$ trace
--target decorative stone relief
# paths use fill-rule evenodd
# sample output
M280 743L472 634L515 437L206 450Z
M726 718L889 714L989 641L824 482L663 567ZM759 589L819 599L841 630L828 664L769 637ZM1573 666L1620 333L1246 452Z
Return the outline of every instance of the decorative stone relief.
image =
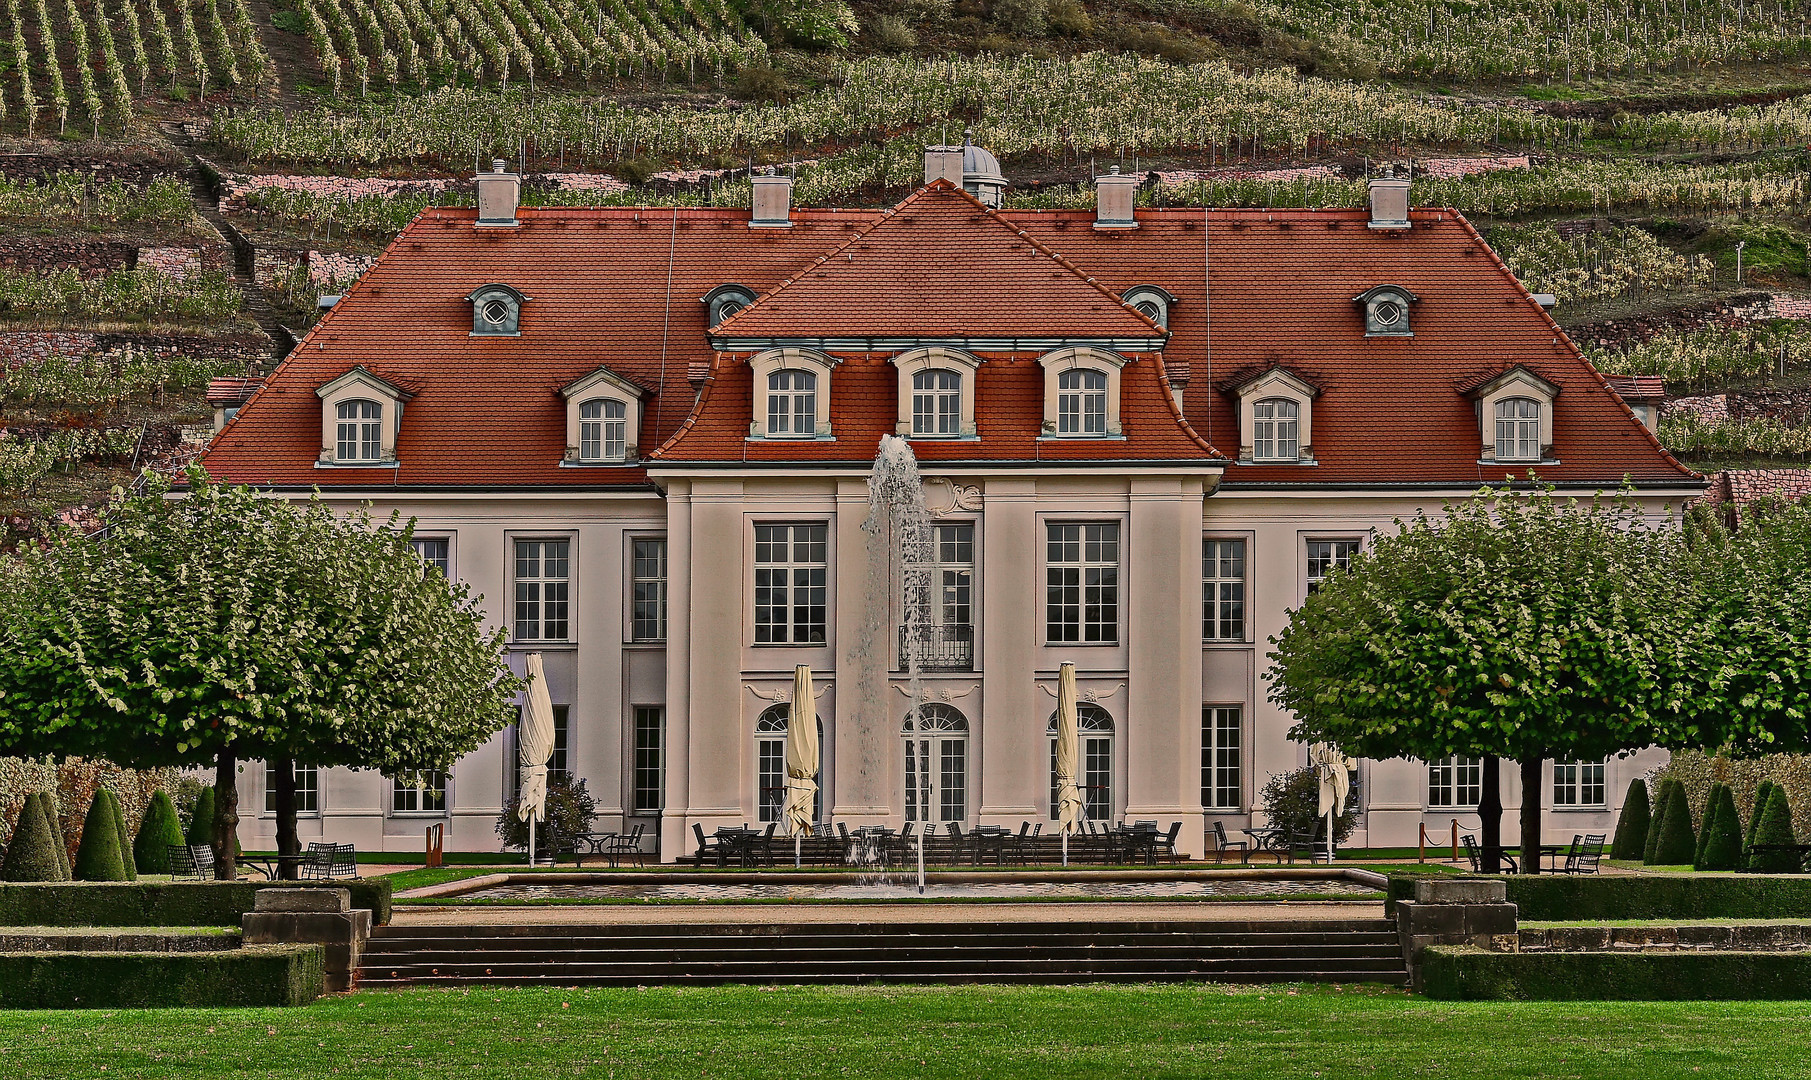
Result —
M963 485L942 477L933 477L925 481L927 510L935 516L945 516L957 511L975 512L981 510L983 498L981 488L977 485ZM939 497L932 496L932 485L937 485L943 489Z

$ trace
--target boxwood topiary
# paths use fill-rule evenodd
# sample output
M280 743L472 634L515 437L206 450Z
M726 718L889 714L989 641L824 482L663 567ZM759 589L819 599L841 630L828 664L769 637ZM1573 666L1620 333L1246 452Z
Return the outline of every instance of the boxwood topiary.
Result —
M1670 786L1660 835L1651 863L1655 865L1689 865L1695 856L1696 840L1683 785L1676 782Z
M137 872L145 874L168 874L173 872L169 852L169 846L183 844L185 840L174 806L167 792L160 789L154 793L143 817L133 848L134 861Z
M1713 781L1709 788L1697 832L1693 860L1694 867L1702 869L1706 845L1712 833L1711 827L1718 805L1719 793L1725 785L1719 781Z
M104 795L114 820L116 834L120 844L125 880L132 881L138 880L133 852L130 845L130 841L133 835L127 828L122 806L117 796L110 789L102 788L97 794Z
M71 857L61 824L60 813L54 792L45 790L41 795L41 804L54 842L52 846L60 867L60 880L67 881L72 880L72 868Z
M1674 782L1670 780L1661 780L1655 793L1654 814L1643 849L1642 862L1649 864L1654 864L1657 846L1665 826L1665 820L1670 803L1670 793Z
M126 881L122 846L113 812L105 796L105 788L96 791L84 821L82 834L72 872L77 881Z
M1741 868L1743 854L1741 821L1735 803L1732 789L1727 785L1721 785L1713 809L1713 816L1705 830L1707 838L1702 846L1703 853L1696 866L1701 870L1729 871Z
M1796 844L1789 803L1784 789L1776 785L1770 792L1767 804L1759 815L1760 821L1755 833L1754 845ZM1797 853L1792 851L1764 851L1750 854L1747 867L1752 871L1767 873L1791 873L1800 870L1800 862Z
M34 792L27 795L0 870L0 878L10 882L51 882L68 880L55 853L60 841L50 823L45 810L43 793Z
M1762 817L1771 792L1775 785L1771 779L1762 779L1757 786L1752 812L1744 837L1744 849L1752 846L1755 842Z
M210 845L212 840L212 826L215 813L215 792L212 786L203 789L195 805L194 814L187 828L186 843L192 846L203 846Z
M1618 819L1610 857L1616 860L1640 860L1644 854L1651 818L1647 786L1644 780L1638 778L1631 781Z

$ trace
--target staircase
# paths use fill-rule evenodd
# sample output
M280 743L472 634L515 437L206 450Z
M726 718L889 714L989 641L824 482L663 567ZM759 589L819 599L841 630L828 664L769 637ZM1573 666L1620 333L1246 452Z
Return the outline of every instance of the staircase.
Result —
M384 926L375 928L361 962L358 985L699 985L723 983L1037 983L1183 981L1255 982L1326 981L1406 984L1407 976L1395 927L1388 919L1309 922L971 923L498 925Z

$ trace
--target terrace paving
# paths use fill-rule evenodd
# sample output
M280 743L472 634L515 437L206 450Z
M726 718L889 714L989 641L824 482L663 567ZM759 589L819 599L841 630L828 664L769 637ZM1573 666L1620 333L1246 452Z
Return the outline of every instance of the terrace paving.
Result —
M1383 918L1383 902L1373 901L1185 902L942 903L858 904L649 905L396 907L391 924L398 927L474 925L767 925L913 923L1099 923L1214 922L1218 923L1327 921L1342 922Z

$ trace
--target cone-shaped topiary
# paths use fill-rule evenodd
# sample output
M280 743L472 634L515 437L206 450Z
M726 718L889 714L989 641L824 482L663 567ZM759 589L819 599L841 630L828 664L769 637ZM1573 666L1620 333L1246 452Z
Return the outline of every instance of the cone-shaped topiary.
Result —
M215 814L215 793L213 787L204 787L196 802L192 819L189 824L186 835L186 843L192 846L202 846L211 844L213 821Z
M1647 786L1644 780L1637 778L1630 783L1618 820L1610 858L1618 860L1640 860L1644 854L1651 817Z
M1689 865L1695 856L1696 840L1683 785L1675 782L1670 786L1659 839L1651 862L1655 865Z
M109 789L103 788L97 793L105 796L114 820L116 834L120 840L123 867L126 879L134 882L137 878L134 856L129 841L133 834L128 830L122 806L117 796Z
M159 789L153 795L142 820L133 848L135 867L140 874L168 874L173 872L168 849L170 845L182 845L185 841L174 805L165 791Z
M1724 786L1721 781L1713 781L1708 791L1704 807L1699 822L1693 859L1693 866L1702 870L1706 844L1712 832L1711 827L1718 804L1720 792Z
M115 817L106 797L105 788L97 791L84 821L81 840L76 854L73 875L77 881L126 881L121 840Z
M60 867L61 880L72 880L72 861L61 823L59 809L54 791L41 792L41 804L54 841L53 848Z
M1665 824L1665 819L1670 803L1670 794L1673 783L1671 780L1661 780L1655 793L1654 814L1644 846L1642 861L1648 864L1654 863L1656 850Z
M1770 796L1771 791L1775 786L1772 780L1763 778L1757 785L1752 813L1744 837L1744 850L1754 844L1765 808Z
M61 842L50 823L42 793L34 792L27 795L7 849L4 864L0 868L0 878L10 882L39 882L68 880L55 853Z
M1784 789L1776 785L1770 791L1767 804L1758 815L1760 821L1755 833L1755 846L1780 845L1796 844L1789 803ZM1752 871L1768 873L1791 873L1800 870L1800 861L1795 851L1763 851L1749 855L1748 868Z
M1702 845L1703 853L1697 864L1697 869L1726 871L1740 869L1743 855L1743 832L1732 789L1727 785L1722 785L1713 806L1712 818L1704 831L1708 837Z

